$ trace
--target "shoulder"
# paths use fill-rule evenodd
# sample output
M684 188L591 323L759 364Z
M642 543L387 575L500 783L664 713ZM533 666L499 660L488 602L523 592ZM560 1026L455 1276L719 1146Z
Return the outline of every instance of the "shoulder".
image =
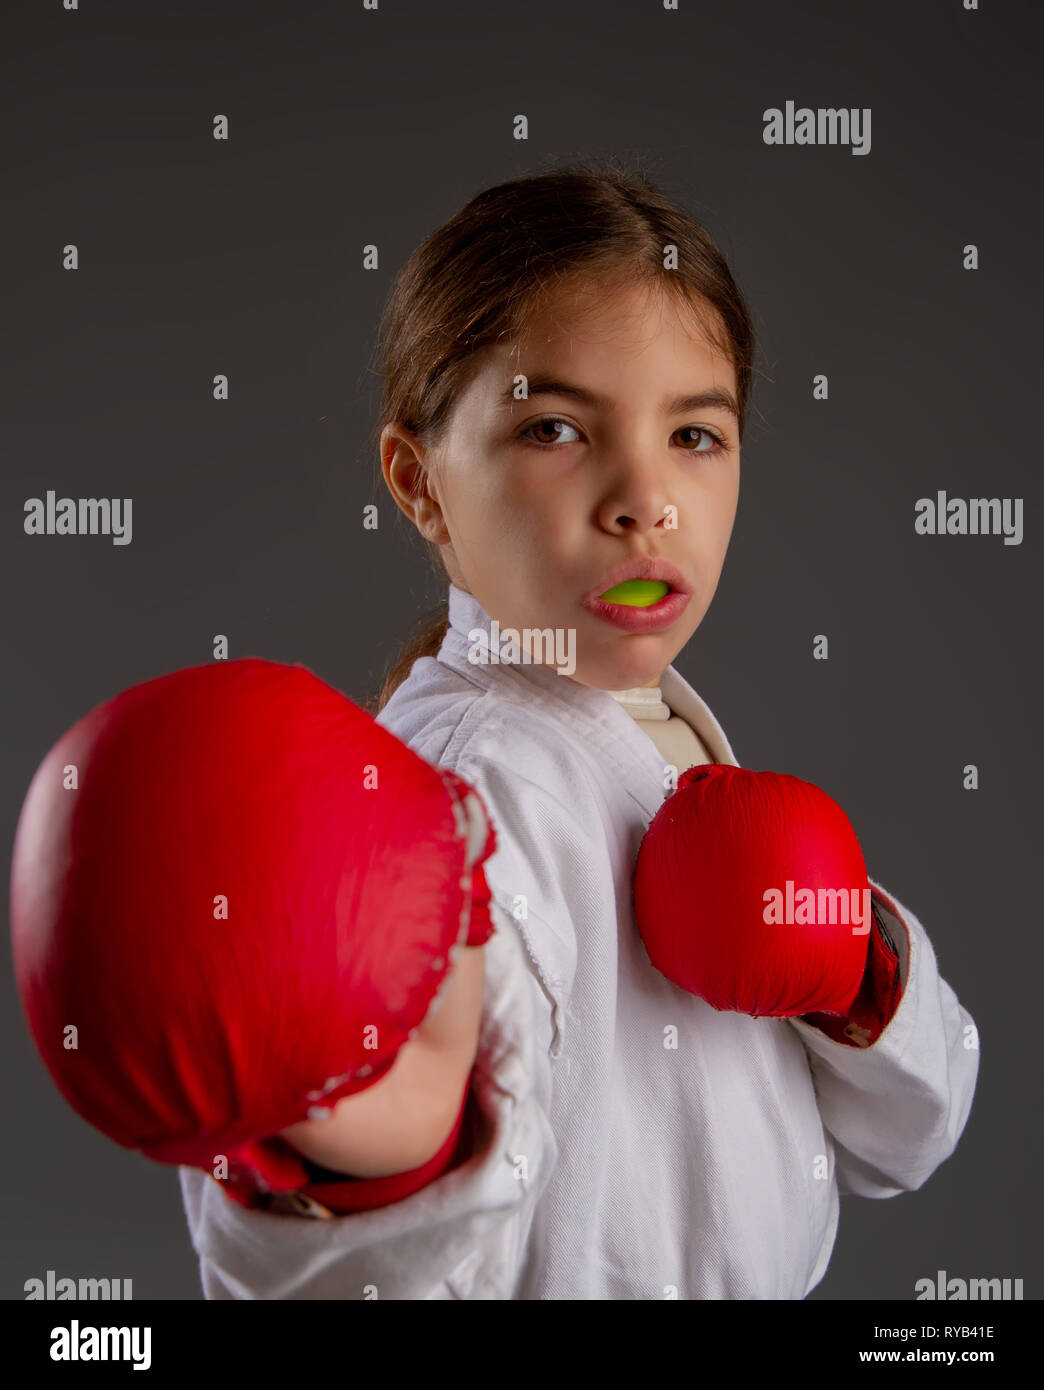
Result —
M556 719L554 710L538 702L513 699L498 687L469 680L467 675L430 657L420 658L376 719L427 761L450 767L476 787L496 816L498 809L507 815L513 806L542 807L541 819L550 826L556 807L579 834L601 815L590 751Z
M441 763L447 747L475 704L481 702L484 696L482 688L463 674L430 657L422 657L415 661L407 678L402 682L376 717L377 721L429 762Z

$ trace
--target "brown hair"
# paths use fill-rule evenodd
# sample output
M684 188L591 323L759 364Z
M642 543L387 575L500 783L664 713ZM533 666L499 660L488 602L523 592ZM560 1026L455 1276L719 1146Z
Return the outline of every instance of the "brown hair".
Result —
M628 171L612 161L572 163L486 188L437 229L412 253L398 274L384 310L377 339L384 384L380 420L374 432L374 448L385 423L398 420L428 448L440 440L457 397L479 369L483 353L502 338L518 336L557 286L581 273L625 275L630 282L657 282L689 303L713 343L732 363L736 373L741 441L753 370L755 336L751 316L725 259L708 232L683 207L653 185L642 170ZM445 600L421 619L415 634L395 658L369 708L373 714L382 709L419 657L437 654L448 626L448 604ZM429 555L448 583L439 545L428 541ZM677 269L664 269L666 247L676 246Z

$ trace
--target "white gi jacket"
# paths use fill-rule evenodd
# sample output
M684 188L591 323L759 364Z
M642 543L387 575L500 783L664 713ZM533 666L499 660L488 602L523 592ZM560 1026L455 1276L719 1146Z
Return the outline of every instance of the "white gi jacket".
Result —
M180 1170L184 1204L208 1299L802 1299L824 1275L834 1243L841 1192L879 1198L918 1188L953 1151L970 1111L980 1058L973 1021L939 973L932 946L919 920L871 879L874 900L898 949L903 992L896 1014L872 1047L838 1044L803 1020L760 1018L716 1010L668 981L650 964L635 923L631 894L633 864L641 839L666 795L662 754L615 698L539 665L472 663L475 629L497 650L489 616L474 597L450 585L448 631L437 658L421 658L377 718L425 759L451 767L478 789L494 821L499 845L485 865L497 929L486 946L486 991L473 1089L488 1128L470 1159L413 1195L384 1208L320 1220L247 1208L227 1197L213 1179L188 1166ZM689 722L716 761L738 764L723 731L700 697L671 665L659 681L664 702Z

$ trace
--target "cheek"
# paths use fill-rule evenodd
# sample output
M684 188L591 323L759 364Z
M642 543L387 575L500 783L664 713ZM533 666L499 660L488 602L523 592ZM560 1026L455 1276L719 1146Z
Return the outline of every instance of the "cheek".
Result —
M683 542L694 557L703 557L710 563L729 542L737 511L738 499L737 489L727 484L719 486L702 488L685 500L677 521L678 529L689 532L688 540Z
M738 477L734 472L730 473L714 480L714 485L708 489L703 498L704 515L708 522L707 533L717 548L728 544L738 507Z
M496 547L501 537L514 530L515 504L489 467L460 472L454 479L451 503L459 531L472 547L485 548Z
M513 549L522 548L530 554L546 554L557 549L572 526L571 515L560 497L557 501L545 488L539 494L515 487L510 490L503 490L490 500L490 515L496 518L496 535L504 538Z

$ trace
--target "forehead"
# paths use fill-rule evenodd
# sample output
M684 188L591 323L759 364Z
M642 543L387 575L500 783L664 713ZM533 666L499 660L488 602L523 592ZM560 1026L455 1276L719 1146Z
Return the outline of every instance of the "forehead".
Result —
M664 328L704 338L708 324L720 329L720 318L710 302L686 291L679 285L672 286L644 275L637 279L618 273L599 277L573 277L556 285L550 285L538 296L527 328L530 334L546 326L570 325L604 333L637 334Z
M492 351L485 370L495 373L511 366L514 371L586 363L593 371L609 371L644 353L651 364L711 374L717 381L735 383L734 369L727 353L719 345L724 339L723 324L716 310L706 300L694 299L644 278L636 282L619 277L579 278L547 287L534 303L519 333Z
M684 391L716 386L735 393L736 377L732 361L712 337L723 337L723 325L714 307L702 300L694 302L648 280L636 283L617 278L594 281L589 278L548 287L533 306L522 329L484 352L459 405L472 409L492 407L515 374L554 376L582 381L594 390L614 395L645 394L645 388Z

